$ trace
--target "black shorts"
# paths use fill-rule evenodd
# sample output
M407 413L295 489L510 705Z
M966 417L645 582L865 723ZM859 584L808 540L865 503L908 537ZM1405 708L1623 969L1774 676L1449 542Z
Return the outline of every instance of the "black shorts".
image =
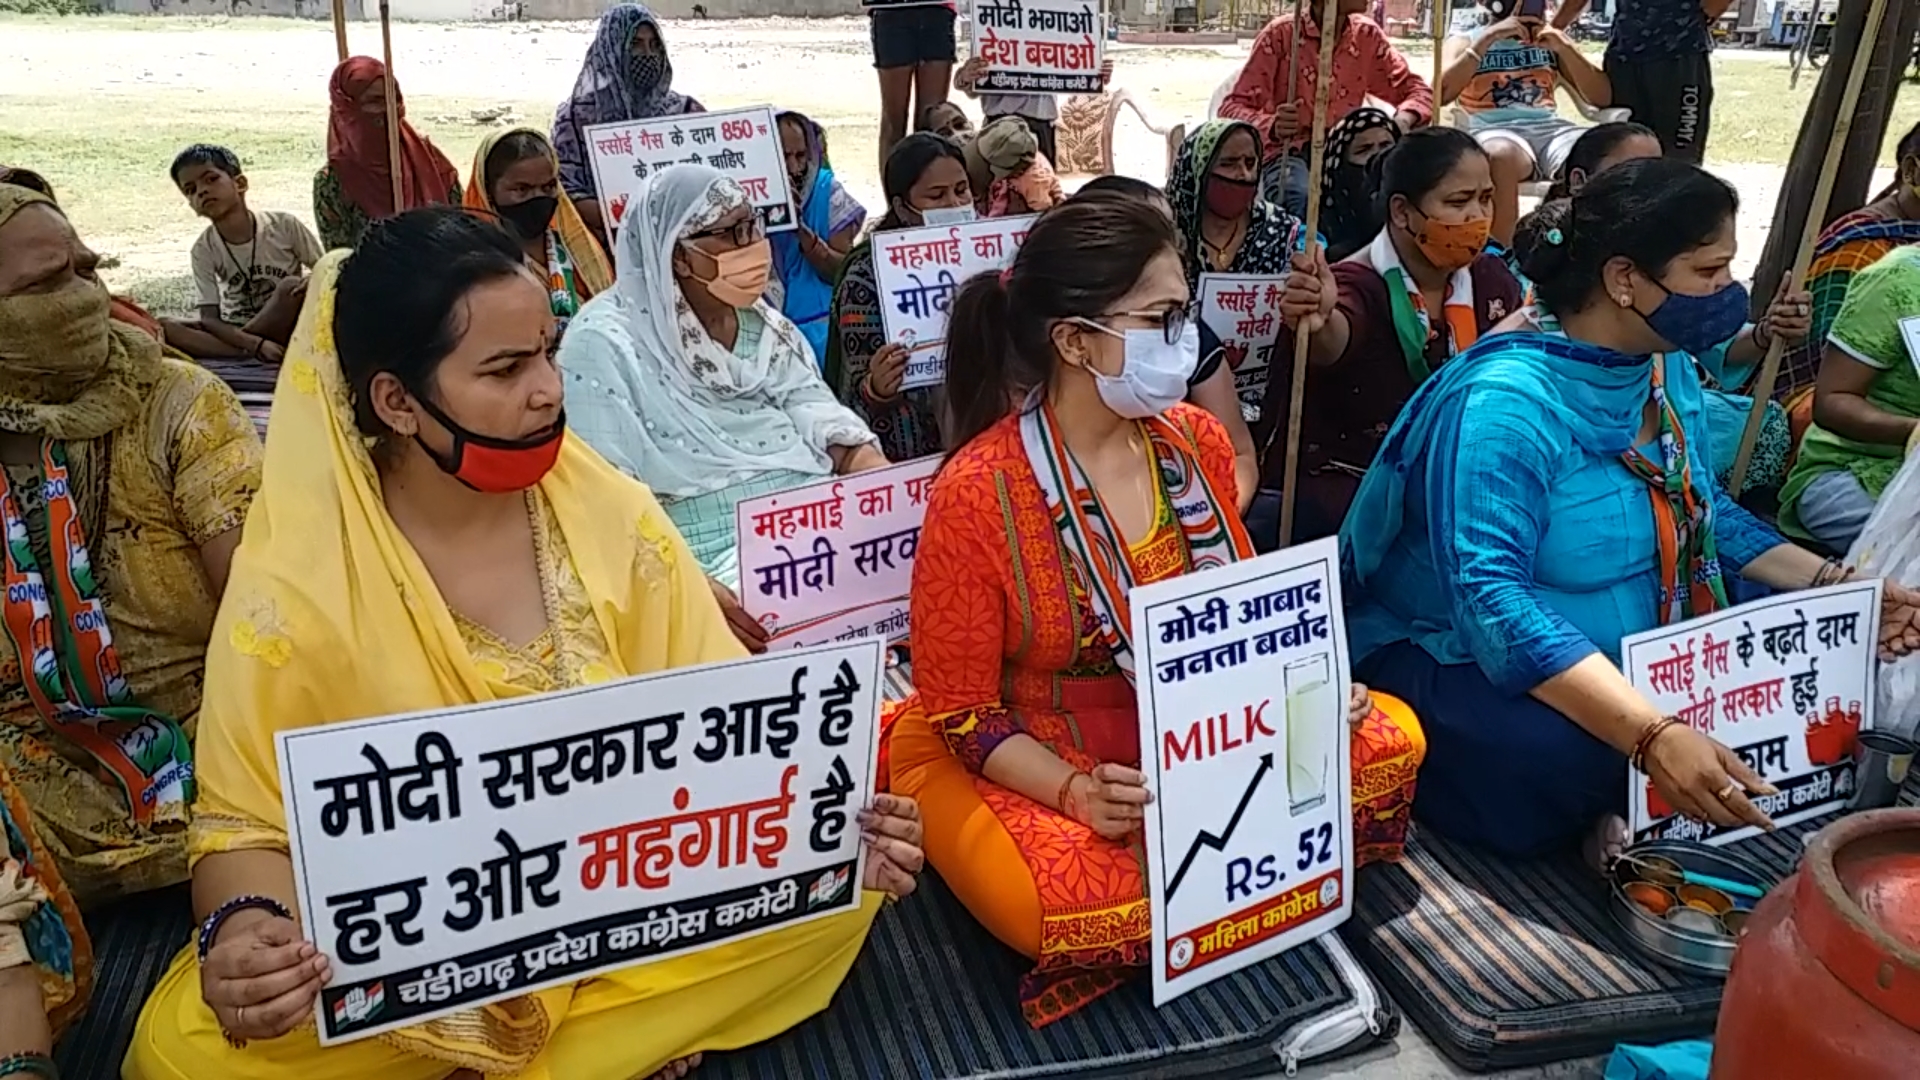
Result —
M912 6L881 6L870 9L870 27L875 67L879 69L908 68L923 63L954 63L957 55L955 36L956 13L952 8L938 3Z
M1630 109L1630 119L1651 128L1660 139L1667 156L1698 165L1702 162L1709 132L1714 94L1710 55L1702 53L1673 57L1625 60L1610 56L1605 61L1605 70L1612 87L1612 105Z

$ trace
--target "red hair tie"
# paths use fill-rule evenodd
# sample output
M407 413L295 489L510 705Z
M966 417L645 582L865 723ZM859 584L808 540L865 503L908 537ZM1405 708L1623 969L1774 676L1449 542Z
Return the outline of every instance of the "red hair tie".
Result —
M1008 268L1002 270L999 275L999 282L1002 287L1006 287L1010 285L1013 269L1010 265Z

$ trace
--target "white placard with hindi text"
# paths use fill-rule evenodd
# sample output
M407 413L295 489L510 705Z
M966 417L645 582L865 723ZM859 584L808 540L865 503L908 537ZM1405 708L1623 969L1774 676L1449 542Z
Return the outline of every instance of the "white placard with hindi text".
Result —
M1877 635L1882 583L1874 580L1783 594L1622 639L1622 664L1630 681L1659 709L1731 748L1779 794L1749 797L1780 826L1840 808L1853 789L1851 752L1857 732L1873 728ZM1629 768L1627 805L1631 840L1686 839L1720 845L1758 833L1754 827L1726 828L1691 821L1674 813L1645 774Z
M1131 594L1142 763L1153 798L1144 815L1151 916L1153 1001L1157 1005L1333 930L1350 916L1353 862L1348 710L1349 666L1339 586L1337 539L1327 538L1224 567L1136 588Z
M1284 289L1284 278L1277 276L1204 273L1199 278L1200 320L1218 337L1234 379L1236 392L1243 405L1257 411L1263 409L1274 350L1283 329L1279 306Z
M973 43L976 54L986 59L986 70L975 85L978 92L1035 94L1096 94L1102 91L1100 72L1104 55L1104 34L1099 0L973 0Z
M936 455L892 466L828 479L740 502L736 505L739 566L738 594L744 608L771 634L881 602L907 597L927 496L942 458Z
M644 964L859 907L864 853L855 813L870 799L880 693L882 645L868 641L693 668L536 697L279 732L277 746L298 898L307 933L333 967L316 1007L321 1045L346 1042L610 970Z
M825 644L870 639L892 642L904 640L910 632L909 597L901 596L783 629L769 639L766 645L770 651L802 648Z
M873 258L883 326L887 341L904 344L911 350L903 389L940 385L946 380L945 345L949 307L961 284L978 273L1001 271L1010 265L1035 218L1029 215L880 232L873 235Z
M713 112L693 113L590 126L584 130L596 191L611 225L617 228L646 177L656 170L680 163L706 164L722 171L739 183L771 232L791 230L796 226L781 145L770 106L756 106Z

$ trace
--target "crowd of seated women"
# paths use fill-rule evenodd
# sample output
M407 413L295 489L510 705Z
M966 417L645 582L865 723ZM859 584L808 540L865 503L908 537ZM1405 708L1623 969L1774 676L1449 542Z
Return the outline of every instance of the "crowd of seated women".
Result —
M1150 798L1140 766L1128 597L1132 587L1230 563L1274 547L1293 347L1303 334L1308 366L1294 539L1340 534L1355 683L1350 709L1356 855L1395 859L1412 821L1506 857L1582 845L1597 864L1623 843L1619 806L1630 759L1680 813L1723 824L1768 822L1749 798L1772 790L1721 743L1657 712L1618 670L1621 637L1722 608L1753 589L1792 590L1845 579L1844 564L1786 541L1730 492L1728 461L1753 408L1776 451L1749 474L1783 490L1781 529L1842 555L1913 440L1920 392L1900 322L1920 311L1920 132L1902 141L1896 188L1828 231L1810 294L1785 287L1756 323L1733 276L1735 193L1629 124L1590 129L1570 147L1557 196L1518 224L1510 253L1490 250L1503 185L1484 141L1358 109L1333 128L1321 239L1262 191L1263 131L1239 120L1211 121L1186 136L1165 188L1111 176L1067 196L1019 114L974 133L936 108L886 155L875 221L834 175L823 129L786 111L778 130L802 228L770 238L739 184L705 165L656 170L627 208L610 257L578 131L591 123L700 108L675 92L657 22L630 5L609 12L553 132L503 130L480 143L467 181L409 128L399 204L384 156L384 73L364 59L342 65L315 211L331 253L276 299L299 314L261 353L282 371L268 452L230 388L181 356L170 326L109 295L51 193L0 180L0 499L8 589L0 698L0 1075L54 1075L47 1054L91 989L87 916L112 900L190 881L199 931L147 1002L124 1071L128 1078L684 1077L704 1051L764 1041L823 1008L858 954L882 895L906 896L929 861L988 932L1034 962L1016 993L1035 1026L1083 1007L1145 966L1150 927L1137 831ZM300 929L273 745L278 730L530 694L741 656L766 639L736 601L738 501L814 480L940 454L910 591L914 694L884 717L892 787L867 809L869 902L857 912L324 1050L305 1019L331 971ZM903 389L907 347L884 334L870 232L1040 209L1009 269L967 280L952 304L945 387ZM1267 274L1283 281L1285 331L1267 381L1241 385L1194 310L1203 273ZM1783 402L1739 396L1773 340L1826 346L1811 375L1811 426L1796 447ZM248 221L237 160L200 147L175 167L217 226ZM1879 644L1891 655L1920 646L1915 594L1889 582ZM167 754L130 756L117 738L132 721L159 725ZM84 609L94 633L42 633Z

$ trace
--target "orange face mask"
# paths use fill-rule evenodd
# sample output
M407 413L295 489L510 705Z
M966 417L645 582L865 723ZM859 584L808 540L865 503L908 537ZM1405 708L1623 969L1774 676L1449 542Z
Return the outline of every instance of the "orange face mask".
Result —
M1485 249L1490 235L1491 218L1475 218L1457 222L1446 222L1421 214L1422 225L1411 233L1415 244L1430 263L1438 269L1450 272L1469 266Z

